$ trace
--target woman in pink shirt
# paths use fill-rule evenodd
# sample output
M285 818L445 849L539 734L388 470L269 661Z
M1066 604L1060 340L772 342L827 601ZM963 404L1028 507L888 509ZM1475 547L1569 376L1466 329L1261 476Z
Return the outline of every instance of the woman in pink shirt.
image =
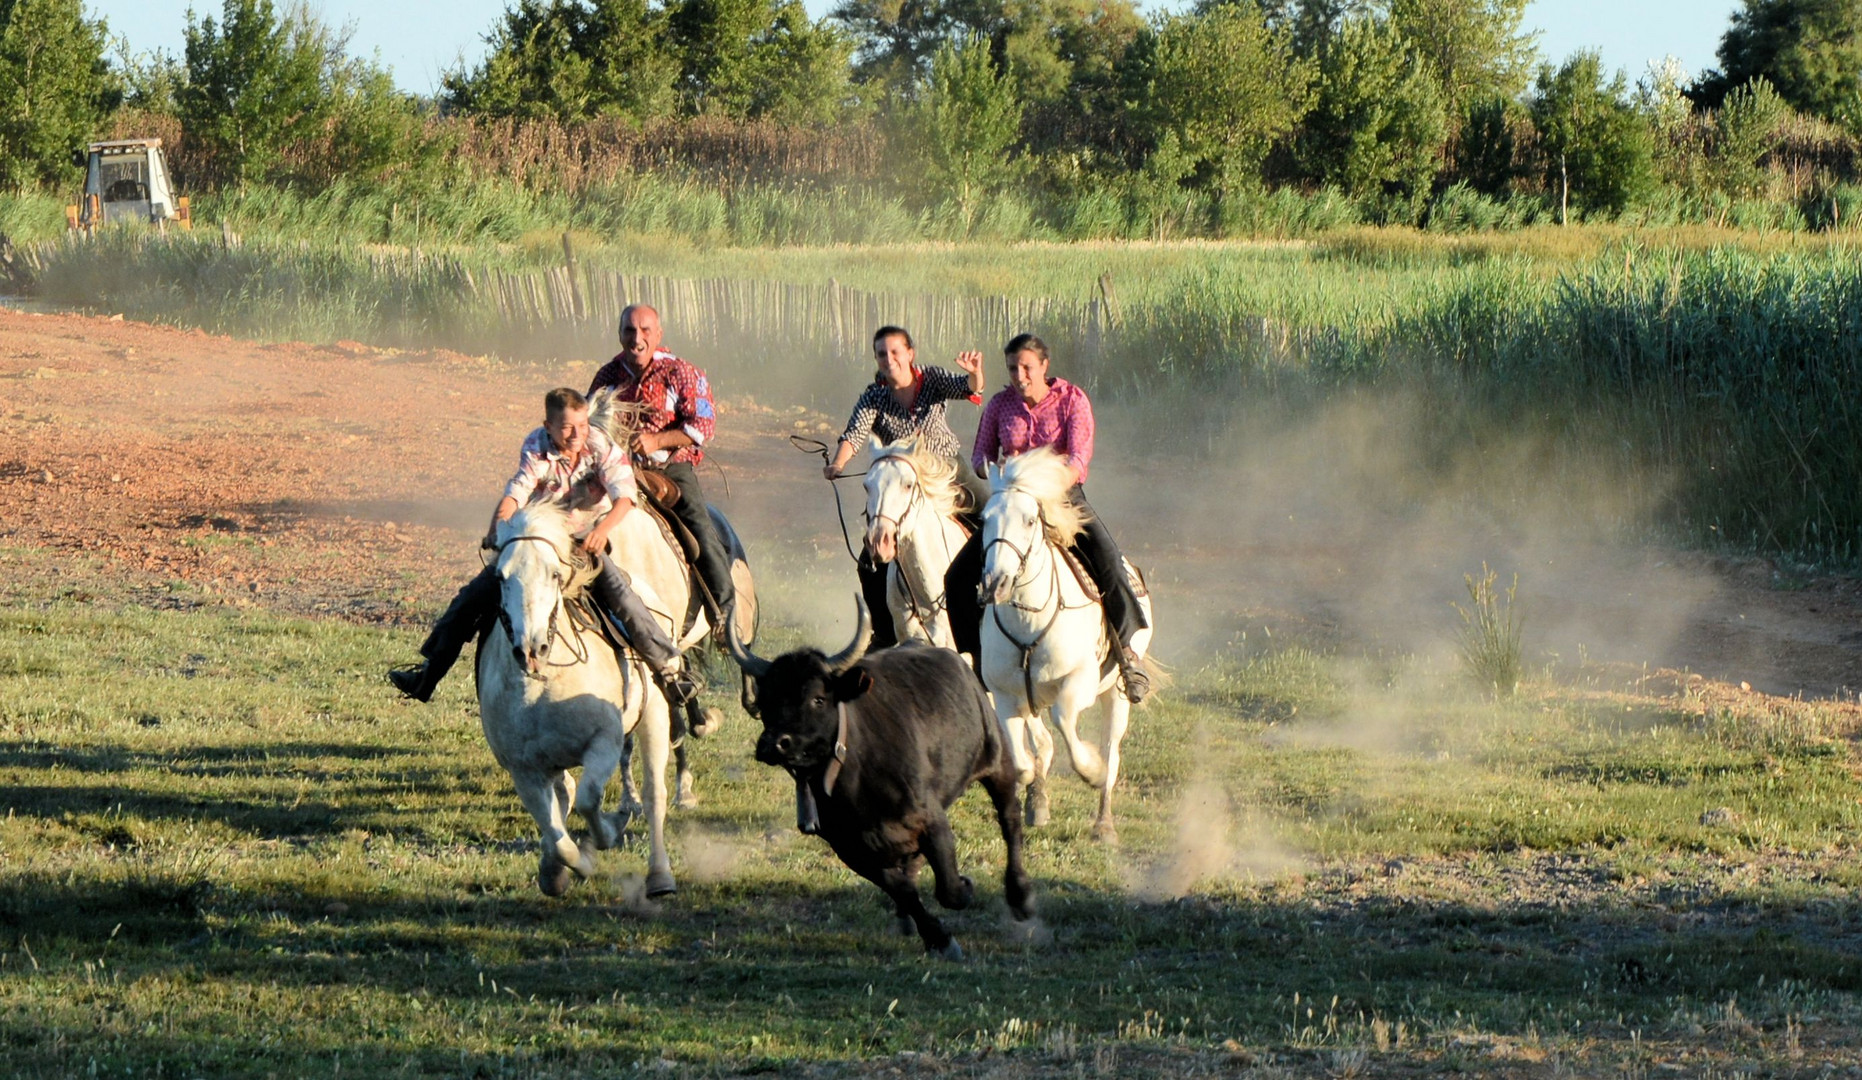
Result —
M1108 529L1087 502L1083 488L1093 453L1095 428L1091 404L1083 390L1063 379L1048 376L1049 354L1044 341L1026 332L1013 338L1004 349L1010 385L992 397L983 410L971 462L980 476L988 465L1042 447L1051 447L1065 456L1074 474L1073 501L1086 511L1086 526L1072 547L1101 592L1105 615L1121 646L1118 659L1128 698L1136 704L1149 694L1149 682L1130 644L1132 636L1146 625L1118 548ZM982 569L981 532L956 555L946 579L950 619L959 650L979 655L982 611L975 602Z

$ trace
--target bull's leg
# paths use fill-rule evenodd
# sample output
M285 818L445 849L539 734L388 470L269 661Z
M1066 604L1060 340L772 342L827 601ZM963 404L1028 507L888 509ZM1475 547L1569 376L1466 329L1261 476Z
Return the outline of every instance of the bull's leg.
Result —
M646 880L646 896L656 898L670 895L677 891L665 843L665 821L667 809L666 771L670 753L670 716L664 697L656 693L647 693L643 705L641 720L635 731L641 735L644 756L642 785L648 823L649 847L649 865Z
M936 917L927 910L912 878L901 864L862 873L892 898L901 917L911 919L927 952L949 959L959 960L964 957L961 948Z
M922 854L915 854L906 860L903 870L907 882L914 896L918 896L918 874L925 861ZM897 903L895 898L896 927L900 936L909 937L917 933L916 925L911 913Z
M541 846L538 876L539 887L546 895L560 896L567 892L577 875L585 876L592 866L584 867L586 857L569 835L565 819L568 804L563 798L566 773L513 772L512 776L520 799L538 826Z
M974 886L970 878L959 873L956 860L956 848L954 835L942 810L927 810L926 821L920 840L920 848L935 876L935 894L940 905L949 910L961 910L968 907L974 898Z
M1117 832L1112 813L1112 793L1116 783L1121 762L1120 745L1128 727L1130 703L1126 697L1116 690L1106 695L1106 729L1103 742L1105 769L1100 786L1100 799L1098 815L1093 828L1094 839L1110 844L1117 844Z
M1054 740L1045 723L1037 715L1029 719L1029 737L1033 747L1034 777L1028 787L1025 818L1027 825L1035 827L1047 826L1051 816L1048 789L1048 782L1054 750Z
M602 813L601 807L605 790L622 758L620 740L600 738L584 752L581 783L572 804L588 826L596 850L607 850L617 845L626 822L622 814L618 823L611 817Z
M993 803L999 828L1005 842L1006 862L1004 877L1005 900L1013 917L1018 921L1025 921L1034 914L1034 900L1032 882L1023 865L1024 836L1021 809L1017 804L1013 766L1004 753L992 771L980 778Z

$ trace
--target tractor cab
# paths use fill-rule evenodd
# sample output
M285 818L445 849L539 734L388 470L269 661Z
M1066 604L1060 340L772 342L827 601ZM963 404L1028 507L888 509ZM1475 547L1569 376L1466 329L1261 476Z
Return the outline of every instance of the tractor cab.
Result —
M176 197L158 137L91 143L80 164L87 170L82 203L65 208L69 228L89 231L103 225L153 225L164 228L171 221L186 229L192 226L187 197Z

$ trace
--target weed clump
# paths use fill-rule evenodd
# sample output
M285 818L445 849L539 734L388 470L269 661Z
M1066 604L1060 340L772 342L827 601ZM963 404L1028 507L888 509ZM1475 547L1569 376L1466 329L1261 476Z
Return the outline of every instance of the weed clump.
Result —
M1503 591L1497 588L1497 574L1483 562L1481 576L1463 575L1470 600L1469 607L1453 604L1463 623L1459 638L1460 653L1467 672L1474 681L1502 697L1511 696L1517 689L1523 669L1520 614L1515 602L1518 580L1516 573L1510 586Z

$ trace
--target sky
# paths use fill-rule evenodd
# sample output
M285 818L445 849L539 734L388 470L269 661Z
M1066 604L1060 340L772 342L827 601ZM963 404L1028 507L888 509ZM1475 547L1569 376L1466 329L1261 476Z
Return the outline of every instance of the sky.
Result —
M1737 0L1531 0L1524 25L1539 32L1542 55L1557 61L1580 49L1597 49L1608 68L1625 70L1632 83L1645 72L1647 63L1674 54L1691 75L1713 65L1715 50ZM335 25L353 24L352 53L374 56L392 68L398 86L421 95L435 93L441 74L464 58L470 64L483 56L483 37L507 5L501 0L311 0L327 20ZM105 19L112 33L126 38L132 51L162 50L180 56L183 30L190 5L201 14L219 16L219 3L208 0L86 0L92 13ZM832 6L832 0L806 0L810 11L819 16Z

